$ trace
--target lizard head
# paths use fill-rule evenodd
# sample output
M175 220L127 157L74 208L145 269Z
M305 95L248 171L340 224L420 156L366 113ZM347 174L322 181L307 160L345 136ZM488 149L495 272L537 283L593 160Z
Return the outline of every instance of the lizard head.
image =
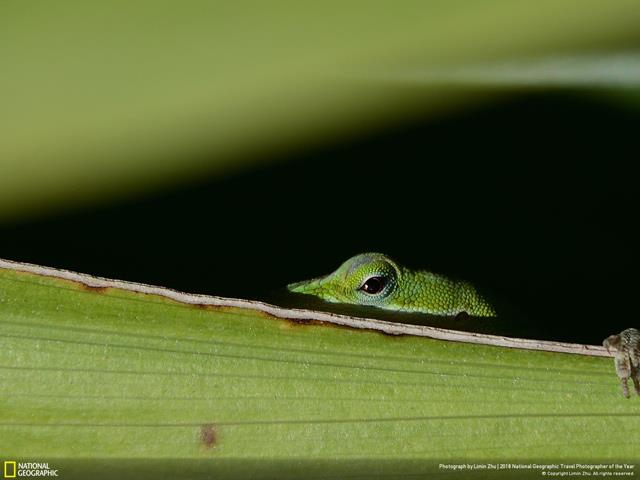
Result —
M326 301L338 303L348 303L377 306L385 304L396 289L401 275L401 271L395 262L385 255L378 253L365 253L353 257L346 261L334 272L326 276L317 278L288 285L288 290L293 292L317 296Z

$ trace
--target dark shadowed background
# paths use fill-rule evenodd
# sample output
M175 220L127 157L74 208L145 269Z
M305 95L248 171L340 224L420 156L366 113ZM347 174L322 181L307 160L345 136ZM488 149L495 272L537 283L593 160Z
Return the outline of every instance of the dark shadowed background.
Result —
M525 325L533 337L594 343L636 322L637 273L631 264L638 244L631 232L638 218L634 199L638 184L630 164L638 157L637 136L640 113L584 91L519 92L496 103L441 117L417 118L408 123L316 149L291 151L253 170L209 179L113 204L0 225L0 251L5 258L200 293L264 299L288 283L332 271L349 256L366 251L381 251L405 264L468 279L509 307L509 323Z

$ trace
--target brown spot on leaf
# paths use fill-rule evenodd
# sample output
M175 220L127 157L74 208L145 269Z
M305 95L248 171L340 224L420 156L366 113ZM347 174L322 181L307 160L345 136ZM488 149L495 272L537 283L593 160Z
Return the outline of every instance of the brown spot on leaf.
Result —
M192 305L197 308L200 309L206 310L210 308L208 307L211 307L211 305L209 305L202 303L194 303L190 305Z
M108 289L108 287L100 286L93 286L80 282L78 282L78 284L82 290L83 290L95 293L105 293Z
M302 326L315 325L334 326L338 325L327 323L329 322L324 322L319 320L304 318L305 319L291 318L281 318L284 322L290 326Z
M201 444L207 448L212 448L216 445L217 439L216 431L214 424L202 424L200 432L200 440Z
M359 328L354 326L337 324L326 321L311 319L286 318L274 317L282 321L281 325L285 328L299 328L319 326L326 328L345 330L356 332L367 332L381 335L385 337L399 339L414 337L413 335L402 333L397 333L378 330L371 328Z

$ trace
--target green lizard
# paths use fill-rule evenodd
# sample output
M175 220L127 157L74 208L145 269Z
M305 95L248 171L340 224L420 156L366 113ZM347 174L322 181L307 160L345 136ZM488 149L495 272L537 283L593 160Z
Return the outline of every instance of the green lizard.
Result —
M353 257L346 261L334 272L326 276L291 284L287 287L289 291L316 296L328 302L367 305L390 310L409 312L418 312L435 315L452 316L465 313L472 316L483 317L496 317L496 312L489 302L482 297L470 283L450 279L444 276L420 270L412 270L399 265L387 256L379 253L365 253Z

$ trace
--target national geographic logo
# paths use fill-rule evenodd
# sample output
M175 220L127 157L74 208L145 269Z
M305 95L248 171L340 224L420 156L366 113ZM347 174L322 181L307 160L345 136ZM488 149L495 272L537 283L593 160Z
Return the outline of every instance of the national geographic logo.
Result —
M4 464L4 471L3 469L4 478L16 478L16 462L14 461L5 461Z
M26 462L4 461L3 470L3 474L4 478L44 477L58 477L58 470L50 468L48 463L36 462Z

